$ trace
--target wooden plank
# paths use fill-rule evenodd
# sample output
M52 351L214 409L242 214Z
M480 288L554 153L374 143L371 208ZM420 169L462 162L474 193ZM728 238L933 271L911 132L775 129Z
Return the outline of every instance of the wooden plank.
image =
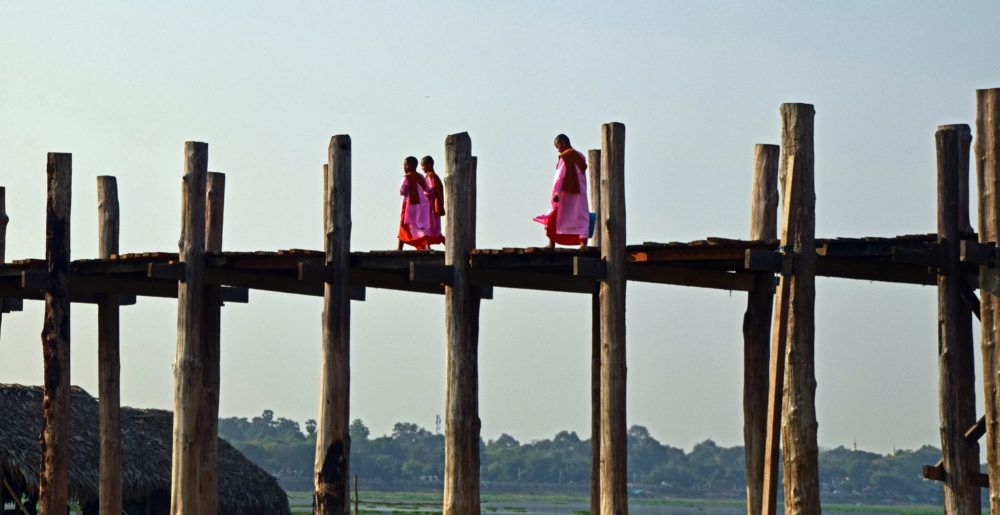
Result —
M199 401L198 442L197 447L200 453L200 478L199 513L209 514L218 513L218 418L220 391L221 309L223 302L223 288L207 283L204 288L203 321L202 387ZM223 249L224 208L225 196L225 173L208 172L206 179L205 204L205 252L221 253ZM240 289L242 293L246 294L248 290Z
M769 270L753 276L754 285L748 296L743 322L744 357L743 384L744 437L747 511L748 515L760 515L763 497L766 437L767 433L768 373L769 350L773 304L773 272L781 270L781 256L771 251L756 249L746 249L747 268L753 270L753 253L766 253L767 257L777 256L776 270ZM777 238L778 172L780 149L777 145L757 144L754 151L753 175L751 197L750 240L769 241Z
M202 456L198 424L203 378L204 324L205 226L205 199L208 153L208 145L200 142L186 142L184 148L185 157L182 196L182 232L179 257L185 265L184 280L178 283L178 313L176 358L174 368L175 376L170 514L175 515L198 513L200 505L200 462Z
M603 279L606 275L606 267L604 262L600 259L581 256L575 256L573 259L573 276L597 279Z
M624 267L626 280L633 281L717 289L732 291L751 291L754 287L754 275L745 273L734 273L710 269L686 267L655 263L626 263Z
M1000 351L997 347L1000 340L1000 292L997 287L1000 282L1000 268L993 266L981 266L979 275L981 307L981 341L986 427L986 450L988 474L990 478L990 512L1000 514L1000 384L997 379L1000 368ZM1000 239L1000 200L997 196L1000 189L1000 88L977 90L977 110L975 142L975 160L977 167L979 202L978 230L980 243L995 245Z
M744 264L744 268L749 271L779 273L783 272L783 257L781 253L775 251L759 249L748 249L745 251Z
M121 452L119 312L121 299L116 295L103 295L98 307L98 367L99 385L98 390L100 447L99 470L99 511L101 515L120 515L122 507L122 456ZM107 259L119 253L119 229L120 221L118 194L116 178L112 176L97 176L98 219L98 258Z
M70 284L69 280L72 158L70 154L49 153L47 162L46 263L48 283L44 293L45 303L44 325L42 335L42 348L44 375L42 428L40 438L42 463L39 478L40 511L47 514L65 511L68 505L69 459L72 439L70 431L71 406L70 402Z
M993 266L996 262L996 245L992 243L981 243L976 241L966 240L962 240L960 244L960 257L961 261L979 265Z
M976 442L986 434L986 426L985 417L980 417L975 424L965 431L964 436L967 441Z
M325 198L329 201L324 205L325 217L325 259L333 274L332 281L324 284L324 305L322 319L322 342L320 407L317 422L316 452L314 466L314 514L349 514L349 478L350 442L349 431L350 365L350 301L351 173L351 138L347 135L336 135L331 138L328 148L328 160Z
M592 339L591 366L591 463L590 486L590 513L595 514L600 513L600 394L601 361L600 310L599 284L595 284L591 295ZM591 211L596 214L597 223L594 232L591 245L600 249L602 240L602 231L599 225L601 219L601 194L600 179L601 153L600 149L590 149L588 153L589 177L589 188Z
M468 270L470 284L482 287L495 287L544 291L582 293L593 292L594 279L581 278L563 274L553 274L515 270L473 269Z
M445 265L427 264L415 262L409 263L409 277L411 281L418 282L424 282L440 284L451 284L454 276L453 266Z
M947 514L974 514L980 512L980 490L971 486L971 475L978 472L979 449L977 442L969 442L965 435L966 429L976 422L974 359L971 313L961 295L967 287L960 260L960 232L967 217L959 212L961 204L959 183L962 173L968 178L968 159L971 131L967 125L948 125L938 127L935 136L937 151L937 219L938 241L941 250L937 281L938 305L939 423L944 475L944 507Z
M5 187L0 187L0 266L5 262L5 255L6 233L7 227L9 222L9 218L6 212L5 191ZM13 311L12 310L6 299L0 298L0 322L0 329L2 329L2 313Z
M475 246L475 162L471 154L471 138L465 132L447 136L445 144L446 167L444 176L446 209L445 265L452 266L454 274L451 284L445 286L446 380L445 425L445 457L443 511L444 515L460 515L478 513L480 509L480 422L478 410L478 335L480 300L470 279L469 253Z
M602 218L599 223L602 231L600 254L606 265L606 276L600 283L599 295L601 328L601 470L601 514L615 515L628 513L626 423L626 323L625 318L626 296L626 214L625 191L625 126L620 123L607 123L602 126L601 200Z

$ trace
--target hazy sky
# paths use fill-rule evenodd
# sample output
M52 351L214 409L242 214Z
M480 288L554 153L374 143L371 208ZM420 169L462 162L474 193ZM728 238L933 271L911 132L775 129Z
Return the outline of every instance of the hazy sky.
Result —
M935 231L934 129L938 124L974 122L975 89L1000 86L1000 4L899 1L732 3L684 2L230 2L3 3L0 14L0 185L7 187L7 259L44 256L45 152L73 152L73 257L96 256L96 175L117 175L121 194L121 251L176 251L184 140L209 142L210 169L227 173L225 249L322 248L322 168L330 135L348 132L353 140L353 247L357 250L394 248L401 159L409 154L442 157L445 136L468 130L479 162L479 242L482 247L543 245L543 230L530 219L546 209L555 156L552 136L565 131L581 151L599 146L600 123L620 120L627 128L626 168L629 242L747 236L753 145L778 142L780 102L810 102L816 106L817 234L822 237L923 233ZM936 289L820 278L816 298L817 400L820 446L852 445L879 451L939 443L936 392ZM708 436L727 446L742 443L742 316L745 294L631 283L628 289L628 422L648 426L657 439L688 448ZM579 295L497 289L495 300L483 302L480 338L480 409L485 439L507 432L522 440L550 437L563 428L589 436L590 298ZM444 405L443 298L370 289L367 302L352 304L352 418L362 417L378 435L399 420L431 427ZM321 299L252 291L250 305L229 304L223 311L222 416L252 416L267 408L299 421L316 417ZM144 298L122 312L122 400L130 406L171 408L176 302ZM40 384L42 305L3 318L0 382ZM73 305L72 382L97 394L96 308Z

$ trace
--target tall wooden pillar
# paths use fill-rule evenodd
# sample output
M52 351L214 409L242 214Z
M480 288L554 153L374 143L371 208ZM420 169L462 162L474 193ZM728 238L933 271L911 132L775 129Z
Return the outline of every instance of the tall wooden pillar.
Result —
M600 306L600 285L596 285L592 297L592 337L591 370L591 463L590 486L590 513L597 514L600 510L600 426L601 414L600 408L601 376L601 329ZM601 220L601 183L600 179L601 161L601 150L593 149L588 151L588 164L589 190L591 211L597 214L597 220ZM595 227L594 235L590 246L601 247L601 231L599 227Z
M768 363L772 313L773 309L773 273L760 273L755 275L753 291L749 292L743 323L744 353L744 384L743 391L745 462L747 509L748 515L760 515L763 495L764 458L767 422ZM753 170L750 240L772 240L777 238L778 176L779 147L775 145L757 144L755 148Z
M1000 351L997 347L1000 340L1000 266L980 266L981 318L981 346L982 356L988 473L990 485L990 512L1000 514L1000 416L997 411L1000 404L1000 362ZM1000 88L977 90L977 112L975 142L974 146L979 190L979 242L995 244L1000 242L1000 143Z
M620 123L607 123L602 126L601 172L601 255L606 267L605 276L600 285L601 355L601 480L600 485L601 513L605 515L623 515L628 513L627 484L626 410L626 323L625 319L626 285L625 270L626 212L624 174L625 126Z
M349 284L351 220L351 138L347 135L334 135L329 142L324 197L328 202L324 207L326 262L331 271L331 277L324 287L324 305L322 317L322 356L320 409L317 424L316 456L314 464L314 514L350 514L349 481L350 438L349 433L350 337L350 307Z
M99 472L99 511L101 515L121 515L122 509L120 394L119 299L117 295L104 295L98 305L98 347L100 459ZM111 176L98 176L97 181L98 215L98 258L107 259L119 253L119 205L116 178Z
M218 510L218 417L220 392L221 287L207 284L204 288L203 382L201 391L199 428L198 433L200 440L198 446L201 453L200 466L200 514L215 514ZM225 187L225 173L208 172L206 182L205 251L213 253L222 252Z
M5 251L6 231L9 220L5 210L5 188L0 186L0 264L5 263ZM0 322L2 322L2 314L4 310L4 301L2 297L0 297Z
M42 514L65 513L68 508L68 476L71 440L70 427L71 410L70 401L70 288L69 279L70 257L70 226L72 161L71 154L49 153L47 167L46 260L48 274L47 287L44 293L45 308L42 347L44 371L43 415L41 437L41 468L39 482L39 497Z
M972 315L962 298L962 290L967 287L960 263L960 232L962 225L959 179L962 174L968 175L969 146L971 142L971 129L965 124L940 126L936 133L938 202L937 207L937 241L941 248L942 263L938 274L938 335L940 432L944 471L945 512L949 514L980 514L980 490L971 481L972 474L978 471L978 444L965 439L965 431L976 423L976 412L974 374L974 356L972 334Z
M445 444L445 467L443 511L446 515L480 514L480 466L479 445L481 425L478 412L478 321L480 300L478 292L469 281L469 252L474 248L475 238L474 216L475 196L473 173L474 159L471 154L471 138L465 132L448 136L445 143L446 168L445 173L446 228L445 263L453 268L453 281L445 289L446 367Z
M208 145L200 142L186 142L182 196L182 232L179 257L184 266L184 278L178 285L178 313L175 370L171 497L171 515L199 514L201 477L200 464L202 456L198 423L204 370L204 297L205 199L208 153Z
M778 297L779 313L776 318L786 326L776 335L785 339L785 363L781 423L784 505L785 513L820 513L820 498L818 470L817 422L815 408L814 315L816 257L815 248L815 202L813 136L814 107L809 104L782 104L781 109L781 171L784 215L781 241L786 257L792 259L792 274L782 277Z

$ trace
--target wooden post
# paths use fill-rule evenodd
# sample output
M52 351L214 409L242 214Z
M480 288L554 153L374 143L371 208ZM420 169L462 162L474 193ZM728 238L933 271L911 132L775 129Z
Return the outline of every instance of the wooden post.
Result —
M626 410L626 290L625 267L626 213L624 175L625 125L615 122L602 125L601 174L601 256L606 265L606 275L600 284L601 356L601 476L600 487L601 513L605 515L623 515L628 513L627 485Z
M198 446L201 452L200 467L200 514L215 514L218 510L218 418L220 390L221 290L218 286L205 285L204 290L203 381L200 404L201 413L198 431L200 439ZM206 182L205 252L222 252L225 187L225 173L208 172Z
M474 246L474 186L470 136L465 132L448 136L445 143L446 168L445 173L446 228L445 263L453 268L453 283L445 287L446 360L445 455L445 471L443 505L444 515L480 514L480 467L479 444L481 424L478 413L478 317L480 300L468 277L468 255Z
M815 409L814 318L815 280L815 208L813 130L814 108L809 104L783 104L781 108L782 128L781 153L781 171L784 215L781 242L787 257L793 259L793 273L782 278L782 283L788 283L788 288L780 290L779 306L784 310L786 327L782 335L786 340L782 420L782 441L784 508L786 513L820 513L820 499L818 471L817 423Z
M99 483L99 511L101 515L121 515L122 508L120 397L119 299L117 295L107 295L102 298L98 305L99 402L100 448ZM119 253L119 205L116 178L111 176L98 176L97 181L98 215L98 258L107 259Z
M180 261L185 263L183 280L178 284L178 312L173 431L171 498L170 515L187 515L200 513L200 462L202 455L199 443L203 440L198 433L198 424L204 368L204 290L205 199L208 152L208 145L200 142L186 142L182 196L182 234L180 242Z
M5 263L5 252L6 230L9 220L5 210L5 188L0 186L0 264ZM4 300L0 297L0 322L2 322L2 313Z
M998 379L1000 354L997 348L1000 337L1000 269L996 266L980 266L981 328L981 347L983 372L988 474L990 485L990 512L1000 514L1000 416L997 411L1000 404L1000 383ZM977 109L975 149L979 195L979 242L995 244L1000 241L1000 142L1000 88L977 90Z
M326 224L325 247L327 265L332 269L333 281L325 284L322 335L321 399L317 427L316 456L314 467L315 478L314 513L345 515L350 513L350 487L349 464L350 442L349 432L350 336L350 299L349 290L351 211L351 141L349 135L336 135L331 138L329 146L325 198L329 201L324 207Z
M965 439L965 431L976 423L975 403L974 362L971 313L962 298L962 290L966 285L960 261L960 233L962 226L960 211L960 174L968 175L968 159L971 131L967 125L948 125L939 127L936 133L938 194L937 213L937 241L941 247L942 263L938 277L939 400L940 431L944 471L945 514L980 514L980 490L971 481L972 474L978 471L978 444Z
M49 152L47 169L46 261L48 275L47 288L44 294L45 305L44 326L42 334L42 346L44 373L43 413L41 437L41 453L42 459L39 486L41 512L45 514L65 513L68 508L68 474L71 441L70 426L71 409L70 402L70 289L69 279L70 254L70 226L72 159L71 154Z
M600 405L601 379L601 339L600 286L596 284L592 297L591 401L591 464L590 487L590 513L595 514L600 513L600 453L601 413ZM601 221L601 180L601 149L590 149L588 153L590 201L592 212L596 213L596 220ZM601 232L598 221L591 244L596 247L601 248Z
M768 363L773 299L773 273L760 273L755 275L753 291L749 292L743 323L744 353L744 382L743 395L746 489L748 515L761 515L767 421ZM751 208L750 240L772 240L777 238L778 176L779 146L775 145L757 144L755 148L754 158Z

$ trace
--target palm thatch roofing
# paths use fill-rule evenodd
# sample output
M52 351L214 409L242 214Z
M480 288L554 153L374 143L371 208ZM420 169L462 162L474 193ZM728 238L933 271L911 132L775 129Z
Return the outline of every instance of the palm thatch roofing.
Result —
M121 411L123 496L126 503L142 501L156 494L169 494L171 482L172 416L170 411L122 407ZM42 387L0 383L0 471L15 490L37 497L39 471L41 461L39 439L42 415ZM290 513L288 497L275 479L249 460L221 438L218 443L218 487L219 515L237 514L286 515ZM99 489L99 433L98 402L81 388L73 387L71 393L71 432L72 436L69 481L70 496L84 506L97 502Z

